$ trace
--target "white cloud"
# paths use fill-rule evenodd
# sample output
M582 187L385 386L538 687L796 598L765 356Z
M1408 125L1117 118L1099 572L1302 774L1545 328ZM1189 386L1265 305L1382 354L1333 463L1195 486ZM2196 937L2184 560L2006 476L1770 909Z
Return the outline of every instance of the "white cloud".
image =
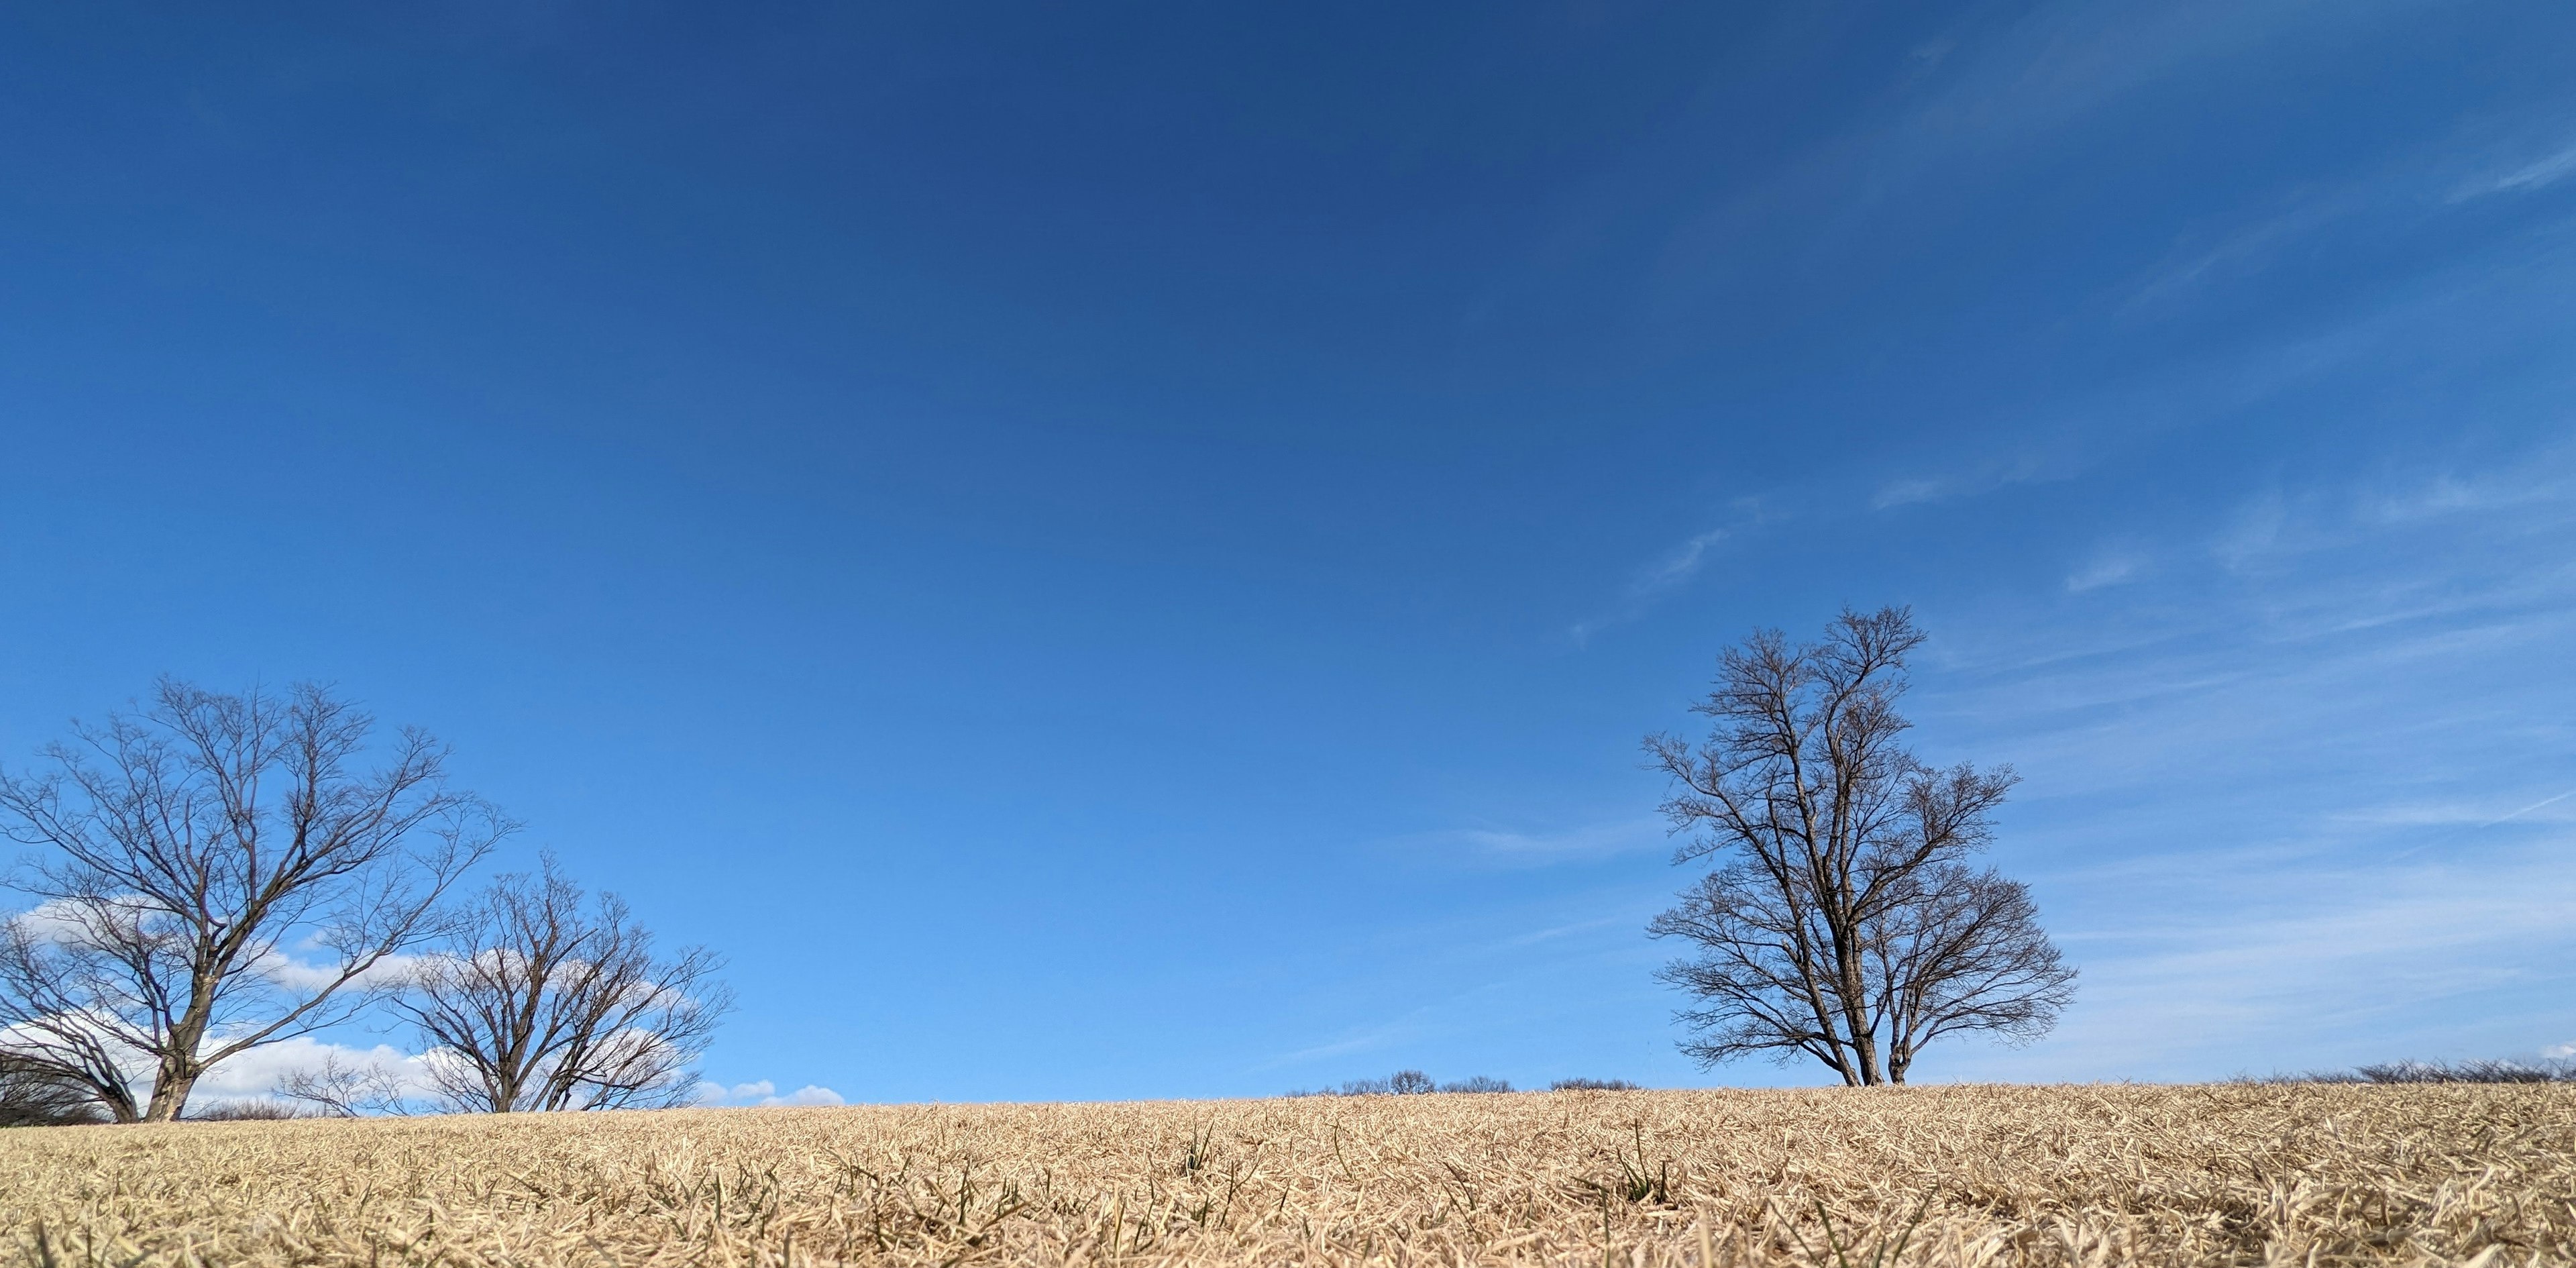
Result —
M9 918L9 923L44 941L65 945L88 941L101 922L84 917L84 913L108 915L109 923L132 920L156 924L169 918L159 907L145 907L137 897L127 896L96 905L59 899L49 900ZM301 960L281 949L273 948L257 961L254 971L258 978L290 992L311 992L331 986L341 975L337 964ZM355 989L398 984L418 961L418 956L390 955L378 960L343 989ZM318 936L306 937L301 948L309 952L322 950Z
M322 990L339 980L342 969L338 964L316 963L299 960L282 951L273 950L258 962L257 973L267 981L290 992L304 993ZM383 957L352 979L342 990L362 990L375 987L397 986L405 982L420 961L420 957L396 954Z
M766 1097L760 1104L779 1106L835 1106L845 1104L844 1098L831 1089L809 1084L783 1096Z
M384 1073L407 1095L425 1095L430 1089L428 1074L432 1059L383 1044L361 1049L305 1035L250 1049L216 1064L197 1085L191 1103L203 1104L274 1096L293 1074L315 1072L334 1062L344 1069L360 1069Z
M801 1107L835 1106L847 1103L842 1096L830 1088L809 1084L781 1095L773 1081L765 1079L728 1086L709 1081L702 1081L696 1085L694 1101L701 1106Z
M26 911L13 915L9 920L10 925L24 931L33 939L40 942L58 944L76 941L83 933L86 927L72 916L72 906L57 900L50 900Z
M2553 1059L2563 1059L2576 1058L2576 1042L2571 1042L2554 1045L2543 1049L2541 1055Z

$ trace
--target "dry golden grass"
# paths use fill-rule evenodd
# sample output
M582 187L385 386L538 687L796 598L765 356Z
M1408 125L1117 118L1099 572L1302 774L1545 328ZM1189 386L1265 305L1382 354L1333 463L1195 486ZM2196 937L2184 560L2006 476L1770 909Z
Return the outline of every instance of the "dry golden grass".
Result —
M1077 1105L930 1106L30 1129L0 1132L0 1225L26 1263L598 1265L617 1264L1575 1264L1625 1268L1742 1264L2576 1264L2576 1086L1943 1087L1865 1091L1581 1093Z

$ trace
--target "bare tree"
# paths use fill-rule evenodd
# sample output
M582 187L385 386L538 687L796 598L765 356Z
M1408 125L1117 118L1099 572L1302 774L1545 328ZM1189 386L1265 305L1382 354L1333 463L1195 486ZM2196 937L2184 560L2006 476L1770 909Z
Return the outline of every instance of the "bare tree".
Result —
M22 1061L0 1052L0 1127L66 1125L96 1123L106 1119L93 1094L82 1084L64 1079L50 1066Z
M538 874L499 877L437 953L417 963L409 991L392 1006L414 1024L428 1050L429 1075L439 1100L450 1108L491 1112L649 1107L683 1103L692 1090L694 1061L731 1005L730 992L714 977L722 962L705 948L685 948L669 959L655 957L651 933L632 922L624 902L607 893L586 904L583 891L562 875L549 856Z
M1704 1002L1680 1015L1696 1034L1682 1048L1706 1065L1753 1055L1813 1056L1851 1085L1902 1083L1921 1047L1948 1033L1982 1031L2022 1040L2044 1033L2072 998L2074 974L2042 931L2025 886L1961 861L1989 844L1991 814L2017 780L2008 767L1931 769L1899 743L1909 725L1894 706L1907 686L1906 658L1924 639L1905 608L1865 615L1846 609L1818 644L1792 647L1779 631L1761 631L1724 654L1714 690L1692 710L1713 720L1710 736L1696 745L1671 735L1648 737L1646 749L1676 787L1662 807L1676 832L1694 833L1674 861L1720 860L1650 931L1697 943L1698 954L1669 965L1660 976Z
M388 985L379 969L432 933L436 900L512 827L483 801L447 786L444 748L418 729L399 731L376 770L358 770L374 725L367 715L317 685L231 696L164 679L144 713L118 715L42 752L51 770L24 777L0 772L0 832L43 851L12 883L38 903L0 929L0 1048L10 1060L82 1088L116 1121L175 1119L207 1069L245 1051L348 1019Z
M394 1072L375 1064L346 1060L339 1052L328 1052L320 1064L291 1071L279 1082L277 1093L290 1102L301 1104L326 1117L358 1117L370 1114L409 1114L413 1095Z

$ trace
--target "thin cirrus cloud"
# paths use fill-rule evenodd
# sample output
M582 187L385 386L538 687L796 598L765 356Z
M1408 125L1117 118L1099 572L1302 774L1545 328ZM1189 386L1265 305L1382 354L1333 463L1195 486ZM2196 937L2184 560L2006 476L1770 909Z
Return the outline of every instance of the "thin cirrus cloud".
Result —
M1580 648L1601 631L1640 619L1662 601L1683 589L1731 542L1747 536L1780 517L1780 512L1761 497L1737 497L1730 505L1730 522L1693 534L1672 545L1632 570L1611 610L1576 623L1567 631L1571 641Z
M1864 114L1851 128L1767 182L1729 197L1678 227L1671 235L1656 282L1671 303L1691 294L1724 293L1709 274L1731 267L1731 247L1774 216L1824 209L1842 233L1863 233L1868 217L1848 214L1848 190L1856 184L1870 188L1882 208L1910 206L1900 191L1919 183L1956 182L1964 170L2007 162L2127 98L2185 84L2193 77L2265 48L2361 28L2415 6L2414 0L2364 0L2326 7L2292 0L2162 3L2136 1L2076 6L2046 6L1980 31L1974 21L1917 47L1937 53L1909 58L1890 86L1890 111Z
M1496 861L1537 864L1634 852L1660 847L1667 842L1663 823L1643 817L1602 821L1554 831L1531 831L1481 826L1440 830L1412 838L1419 844L1467 851Z
M2557 140L2540 148L2519 139L2498 139L2495 133L2546 130L2555 138L2566 135L2563 121L2553 119L2542 125L2521 119L2508 124L2468 128L2418 146L2360 175L2326 186L2290 185L2257 209L2243 210L2214 230L2198 227L2185 232L2171 253L2129 284L2119 310L2125 314L2172 313L2180 302L2215 283L2252 281L2286 256L2346 256L2371 244L2419 238L2431 222L2464 204L2493 195L2538 191L2576 173L2576 146ZM2528 157L2535 147L2550 151L2537 159ZM2473 163L2476 173L2463 177L2462 168Z
M2020 485L2068 480L2082 473L2087 464L2066 454L2026 453L1964 471L1901 478L1882 484L1869 500L1871 510L1883 511L1981 496Z
M2506 455L2482 468L2273 488L2250 494L2197 557L2175 550L2161 569L2090 604L1984 614L1945 625L1939 686L1922 700L1917 719L1970 755L2015 762L2026 778L2001 847L2034 885L2084 979L2082 1001L2056 1037L2024 1053L1983 1053L1960 1071L1972 1077L2195 1077L2228 1060L2260 1072L2419 1057L2531 1055L2565 1036L2576 935L2562 915L2576 900L2566 758L2576 735L2559 720L2576 710L2564 678L2529 672L2576 652L2576 569L2566 549L2576 518L2569 450L2545 447Z
M2503 172L2472 181L2454 192L2448 201L2458 203L2498 194L2536 191L2555 184L2576 173L2576 145L2569 145L2553 153Z
M2223 857L2199 860L2213 880L2225 878L2271 900L2146 927L2060 935L2085 971L2085 1000L2034 1066L2064 1073L2111 1070L2150 1076L2192 1069L2211 1053L2248 1047L2275 1052L2284 1068L2342 1065L2360 1061L2531 1051L2513 1037L2516 1010L2492 999L2518 988L2547 990L2565 977L2546 968L2574 948L2561 915L2576 894L2558 854L2564 844L2470 867L2426 866L2396 872L2355 868L2338 874L2305 869L2296 894L2282 892L2270 868L2229 867Z
M2145 573L2150 561L2145 553L2133 548L2113 548L2099 553L2090 561L2067 577L2065 587L2068 592L2078 594L2135 581Z

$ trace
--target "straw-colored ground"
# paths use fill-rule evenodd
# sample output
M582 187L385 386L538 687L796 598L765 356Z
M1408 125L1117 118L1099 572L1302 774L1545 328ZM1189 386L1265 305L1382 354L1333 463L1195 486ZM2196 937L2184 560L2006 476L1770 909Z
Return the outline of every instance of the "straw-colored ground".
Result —
M894 1107L31 1129L0 1132L0 1227L29 1264L624 1264L1575 1264L1625 1268L1697 1264L2576 1263L2576 1086L2233 1086L1955 1087L1869 1091L1584 1093L1081 1105Z

